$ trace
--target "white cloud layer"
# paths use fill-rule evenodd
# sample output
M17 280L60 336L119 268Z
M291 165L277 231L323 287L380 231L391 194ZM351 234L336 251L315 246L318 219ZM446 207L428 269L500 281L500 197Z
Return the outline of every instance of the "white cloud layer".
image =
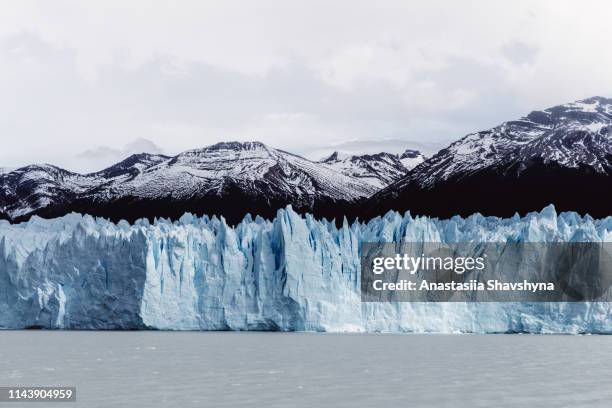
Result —
M85 150L74 157L69 163L69 167L82 172L86 172L94 170L101 170L119 162L127 158L132 155L144 152L154 154L164 154L163 150L150 140L143 138L139 138L132 141L121 148L114 148L106 146L98 146L92 149Z
M280 148L313 156L331 147L348 143L372 146L381 141L405 141L407 148L417 143L433 151L471 131L484 129L532 110L595 95L612 96L612 53L608 52L612 29L612 4L606 1L525 1L503 2L479 1L381 1L377 3L356 1L180 1L121 1L85 2L59 1L19 1L5 5L0 16L0 166L17 166L33 162L49 162L82 170L90 163L74 161L80 152L101 147L122 154L127 142L144 137L169 154L223 140L258 140ZM103 162L92 160L89 170L95 170Z

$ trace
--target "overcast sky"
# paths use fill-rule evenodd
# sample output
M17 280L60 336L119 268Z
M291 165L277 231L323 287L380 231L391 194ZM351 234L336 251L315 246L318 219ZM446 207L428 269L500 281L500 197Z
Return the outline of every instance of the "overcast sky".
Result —
M23 1L1 2L0 27L0 166L18 166L35 162L48 162L75 170L94 170L139 150L171 154L225 140L256 140L315 159L335 148L347 151L398 150L414 147L431 152L472 131L481 130L541 108L595 95L612 96L612 3L608 1L375 1L185 1Z

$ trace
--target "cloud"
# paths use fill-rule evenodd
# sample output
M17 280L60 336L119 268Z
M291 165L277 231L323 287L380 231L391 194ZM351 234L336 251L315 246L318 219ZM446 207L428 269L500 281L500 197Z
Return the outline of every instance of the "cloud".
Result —
M312 160L320 160L329 157L333 152L337 151L346 154L354 155L369 154L384 152L395 154L400 154L409 149L418 150L426 156L430 156L438 150L438 146L431 143L421 141L398 139L386 139L384 140L351 140L320 147L304 152L304 155Z
M86 150L76 155L75 159L72 163L73 168L88 170L102 169L118 162L134 154L144 153L159 154L164 154L161 148L151 141L144 138L137 138L120 149L113 148L105 146L100 146Z
M122 159L134 154L144 153L159 154L163 154L162 149L150 140L143 138L139 138L124 146L122 149L115 149L108 147L100 146L93 149L89 149L78 154L77 157L85 159L104 158Z
M534 63L538 53L538 47L519 41L512 41L502 46L501 51L509 60L515 64L530 64Z
M387 0L375 7L366 2L337 1L332 3L315 0L298 4L269 0L255 3L234 1L220 3L184 0L181 4L108 1L102 2L14 3L0 14L0 140L0 164L13 167L35 162L49 162L74 169L103 165L95 157L109 160L124 153L125 141L144 138L170 154L224 140L258 140L276 147L306 155L349 141L380 142L396 140L407 149L411 143L440 148L462 136L539 109L597 94L612 95L612 78L607 69L612 63L612 54L602 52L612 31L606 17L612 6L606 3L578 6L571 2L518 1L502 6L487 1L449 2L445 1L413 2ZM90 150L90 158L77 156Z

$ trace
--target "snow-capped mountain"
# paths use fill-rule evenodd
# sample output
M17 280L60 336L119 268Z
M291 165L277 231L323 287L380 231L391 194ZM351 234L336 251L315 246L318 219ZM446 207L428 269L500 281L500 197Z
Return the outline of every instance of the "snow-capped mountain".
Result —
M170 159L170 157L157 154L142 153L140 154L135 154L130 156L126 159L114 165L92 175L92 177L106 179L129 178L135 177L147 169L156 165L162 162Z
M327 197L333 199L357 199L373 193L374 189L370 188L306 159L283 151L270 148L259 142L225 142L204 148L187 151L144 170L128 180L103 186L94 192L95 197L136 195L140 197L152 197L167 196L177 199L191 198L195 195L212 193L218 195L229 189L239 188L249 193L270 200L279 195L295 198L296 204L313 200L318 197Z
M222 215L230 222L238 221L247 213L272 217L277 209L289 204L299 211L308 211L323 216L341 216L343 209L352 203L375 193L377 188L358 179L338 172L325 165L255 142L226 142L200 149L187 151L173 157L147 154L134 155L119 163L99 172L81 175L48 165L28 166L0 176L0 210L7 219L24 220L35 214L47 217L59 216L71 211L75 211L108 217L115 220L122 218L132 220L143 217L168 217L179 218L186 210L197 214Z
M17 219L41 208L67 202L74 199L78 195L94 185L90 177L73 173L51 165L31 165L0 175L0 211L13 219Z
M492 129L467 135L416 167L405 177L374 196L365 203L369 214L382 213L389 209L404 210L410 209L414 212L440 216L464 215L475 212L505 216L518 212L533 211L553 202L561 210L575 210L597 216L610 215L610 205L604 197L612 188L612 98L593 97L588 99L533 112L518 120L504 123Z
M99 172L83 175L65 170L48 164L26 166L0 175L0 219L3 212L4 218L20 220L42 211L65 207L83 195L102 186L129 180L145 169L170 158L161 155L139 154L128 157L123 161Z
M363 155L342 155L337 152L335 152L327 158L320 162L336 171L349 176L357 178L371 185L377 189L380 189L405 176L411 167L407 167L402 160L412 160L408 158L401 159L401 156L389 153L383 153ZM414 151L421 157L420 153ZM419 156L414 156L418 160Z

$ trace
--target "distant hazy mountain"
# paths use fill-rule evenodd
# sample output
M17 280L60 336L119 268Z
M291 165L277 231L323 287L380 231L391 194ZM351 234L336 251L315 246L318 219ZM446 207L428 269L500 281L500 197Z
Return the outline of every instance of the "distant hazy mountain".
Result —
M320 162L343 174L357 178L379 189L384 187L406 175L408 171L419 163L423 161L423 155L416 151L412 150L408 150L401 155L397 155L389 153L383 153L363 155L343 155L338 152L335 152L327 158Z

